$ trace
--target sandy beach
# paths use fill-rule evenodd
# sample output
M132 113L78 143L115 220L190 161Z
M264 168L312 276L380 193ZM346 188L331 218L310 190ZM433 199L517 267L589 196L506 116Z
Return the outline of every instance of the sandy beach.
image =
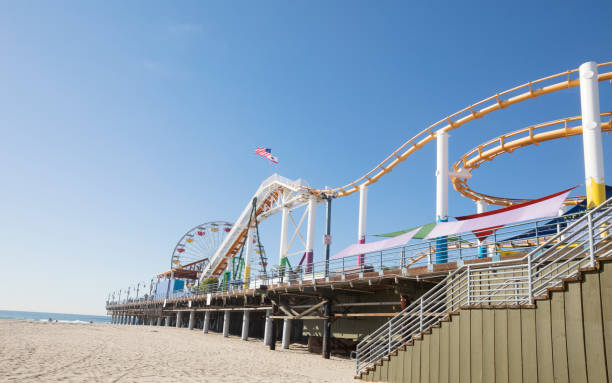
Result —
M164 327L93 324L53 323L1 320L0 325L0 381L5 382L239 382L353 382L354 363L350 360L333 357L326 361L319 355L309 353L300 345L292 345L291 350L282 350L279 343L275 351L270 351L261 340L242 341L237 337L224 338L215 332L204 334L200 331Z

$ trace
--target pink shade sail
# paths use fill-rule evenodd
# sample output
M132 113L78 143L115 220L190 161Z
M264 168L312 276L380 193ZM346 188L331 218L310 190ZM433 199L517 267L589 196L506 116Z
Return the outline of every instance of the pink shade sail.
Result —
M383 240L365 244L352 244L330 258L331 259L336 259L380 251L392 248L406 245L418 231L420 227L399 236Z
M457 217L458 221L452 222L442 222L437 224L428 234L425 238L429 239L461 233L472 232L482 233L483 234L505 225L530 220L556 216L562 204L570 193L575 188L571 188L552 195L513 206L501 209L483 213L461 217Z

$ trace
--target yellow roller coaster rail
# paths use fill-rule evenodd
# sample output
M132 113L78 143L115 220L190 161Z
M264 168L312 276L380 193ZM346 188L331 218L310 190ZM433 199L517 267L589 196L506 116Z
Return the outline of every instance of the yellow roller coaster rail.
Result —
M462 156L453 166L454 170L464 169L471 173L486 161L491 161L503 153L511 153L516 149L531 145L537 145L543 142L582 134L582 126L571 124L577 121L581 121L581 116L576 116L531 126L497 137L478 146ZM470 188L467 183L468 178L451 178L454 189L464 196L476 201L481 200L493 205L509 206L529 201L531 199L518 199L493 196L477 192ZM601 114L602 120L608 118L607 122L602 121L601 127L602 131L608 132L612 131L611 112ZM565 205L576 205L586 198L585 196L570 197L565 201ZM556 129L546 130L560 125L563 127Z
M347 196L359 190L360 186L367 186L376 182L400 163L404 161L416 151L434 139L437 131L450 131L456 129L469 122L496 111L532 98L569 88L579 86L578 69L573 69L536 80L493 95L448 116L429 126L407 141L394 151L374 168L363 176L348 184L334 189L320 189L312 191L318 194L331 195L338 197ZM598 81L612 80L612 71L599 74ZM598 64L599 68L612 66L612 62ZM565 80L553 83L560 79Z

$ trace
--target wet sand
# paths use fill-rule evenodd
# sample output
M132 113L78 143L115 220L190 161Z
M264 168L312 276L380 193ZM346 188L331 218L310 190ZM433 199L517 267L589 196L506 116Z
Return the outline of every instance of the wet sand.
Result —
M203 334L200 330L194 330L149 326L129 326L96 324L54 323L0 320L0 381L5 382L237 382L354 382L354 363L350 360L333 357L326 361L319 355L308 353L302 345L292 345L291 350L282 350L279 342L275 351L270 351L261 340L242 341L237 337L224 338L216 333Z

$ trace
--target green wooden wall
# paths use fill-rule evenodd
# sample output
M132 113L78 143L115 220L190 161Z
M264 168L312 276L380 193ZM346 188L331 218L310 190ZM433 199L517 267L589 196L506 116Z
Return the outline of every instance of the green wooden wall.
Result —
M468 382L496 383L527 382L608 382L612 376L612 263L601 262L599 271L583 273L582 282L569 282L565 291L553 292L550 299L536 301L536 308L496 309L463 309L449 321L425 335L412 346L408 346L363 378L370 381L425 383Z

